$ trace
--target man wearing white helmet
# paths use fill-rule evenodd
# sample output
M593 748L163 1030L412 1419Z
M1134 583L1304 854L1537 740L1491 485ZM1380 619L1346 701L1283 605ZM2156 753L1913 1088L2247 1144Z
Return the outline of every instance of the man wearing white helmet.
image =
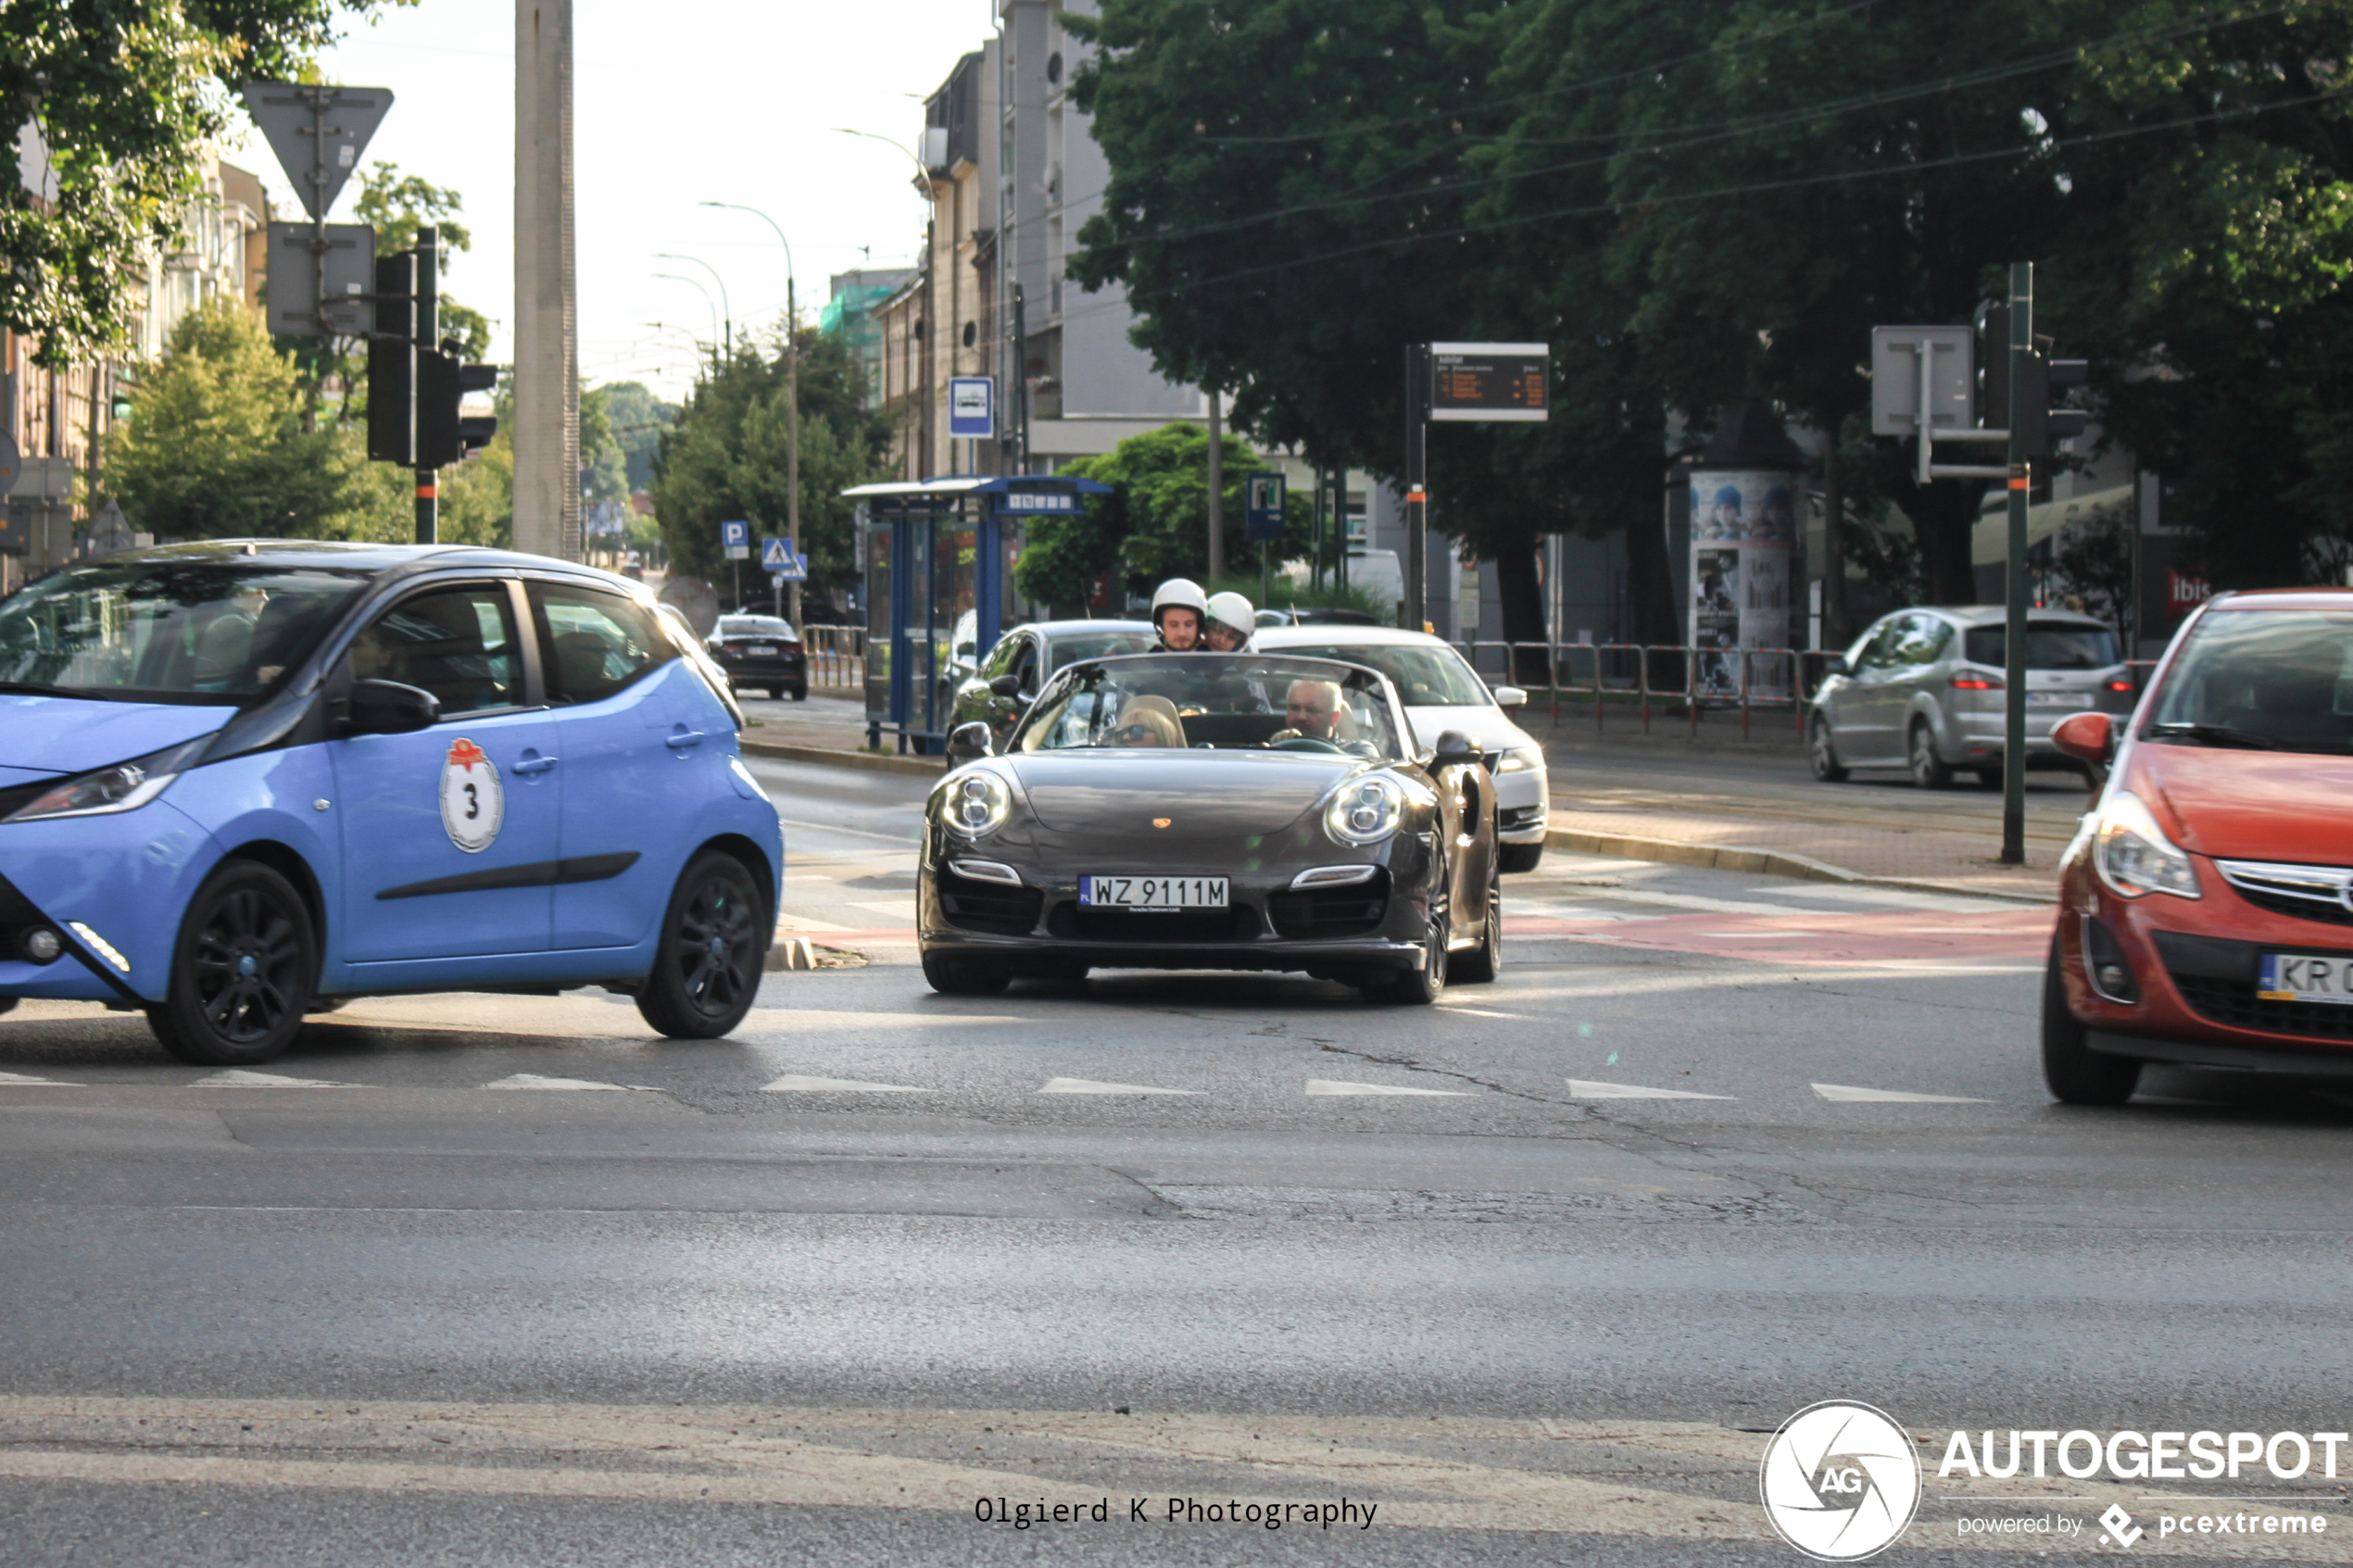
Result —
M1203 642L1210 650L1224 653L1248 650L1255 627L1255 610L1250 601L1240 594L1229 591L1212 596L1207 602L1207 614L1202 634Z
M1208 615L1208 601L1200 585L1189 579L1175 578L1163 583L1154 593L1149 616L1159 634L1159 645L1155 651L1202 651L1202 631Z

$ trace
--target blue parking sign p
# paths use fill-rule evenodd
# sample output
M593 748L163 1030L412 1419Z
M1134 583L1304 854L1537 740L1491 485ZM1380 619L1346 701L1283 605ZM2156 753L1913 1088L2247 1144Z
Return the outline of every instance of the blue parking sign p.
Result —
M749 558L750 555L749 523L743 521L724 521L720 524L724 558L738 560Z

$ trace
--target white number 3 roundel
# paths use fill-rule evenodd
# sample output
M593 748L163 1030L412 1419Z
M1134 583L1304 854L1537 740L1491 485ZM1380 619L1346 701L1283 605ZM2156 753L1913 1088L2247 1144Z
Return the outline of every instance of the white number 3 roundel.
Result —
M499 771L484 752L471 740L459 738L449 744L440 779L439 797L441 816L447 834L455 846L468 854L478 853L492 846L500 829L503 817L503 793Z

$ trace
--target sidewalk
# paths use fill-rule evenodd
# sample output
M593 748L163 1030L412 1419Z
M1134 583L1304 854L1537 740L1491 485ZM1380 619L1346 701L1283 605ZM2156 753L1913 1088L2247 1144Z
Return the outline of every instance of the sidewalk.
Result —
M1707 712L1693 741L1684 721L1656 715L1646 737L1634 718L1595 735L1588 709L1575 716L1566 709L1556 730L1542 709L1517 717L1546 746L1553 799L1549 845L1559 850L1835 882L1866 882L2044 903L2056 898L2055 868L2087 799L2082 784L2068 774L2031 773L2023 868L1999 865L2001 795L1970 787L1920 792L1889 771L1834 786L1813 782L1793 726L1755 715L1750 739L1740 738L1738 713ZM899 754L887 734L881 754L866 753L863 705L856 696L814 694L803 704L741 696L749 721L741 742L747 754L937 778L945 765L940 759Z

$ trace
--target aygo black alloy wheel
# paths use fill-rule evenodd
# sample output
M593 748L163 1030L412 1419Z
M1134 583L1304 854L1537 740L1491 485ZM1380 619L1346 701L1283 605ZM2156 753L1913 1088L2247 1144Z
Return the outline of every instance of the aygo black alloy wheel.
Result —
M751 876L736 858L712 850L696 858L682 875L669 902L652 969L636 998L641 1017L661 1034L674 1038L718 1038L736 1028L756 999L768 942L761 927L766 906Z
M145 1010L151 1028L167 1050L182 1060L204 1065L238 1066L269 1061L283 1053L299 1032L314 993L318 971L316 937L308 909L294 886L279 872L255 861L229 861L212 874L191 901L175 945L166 998Z

